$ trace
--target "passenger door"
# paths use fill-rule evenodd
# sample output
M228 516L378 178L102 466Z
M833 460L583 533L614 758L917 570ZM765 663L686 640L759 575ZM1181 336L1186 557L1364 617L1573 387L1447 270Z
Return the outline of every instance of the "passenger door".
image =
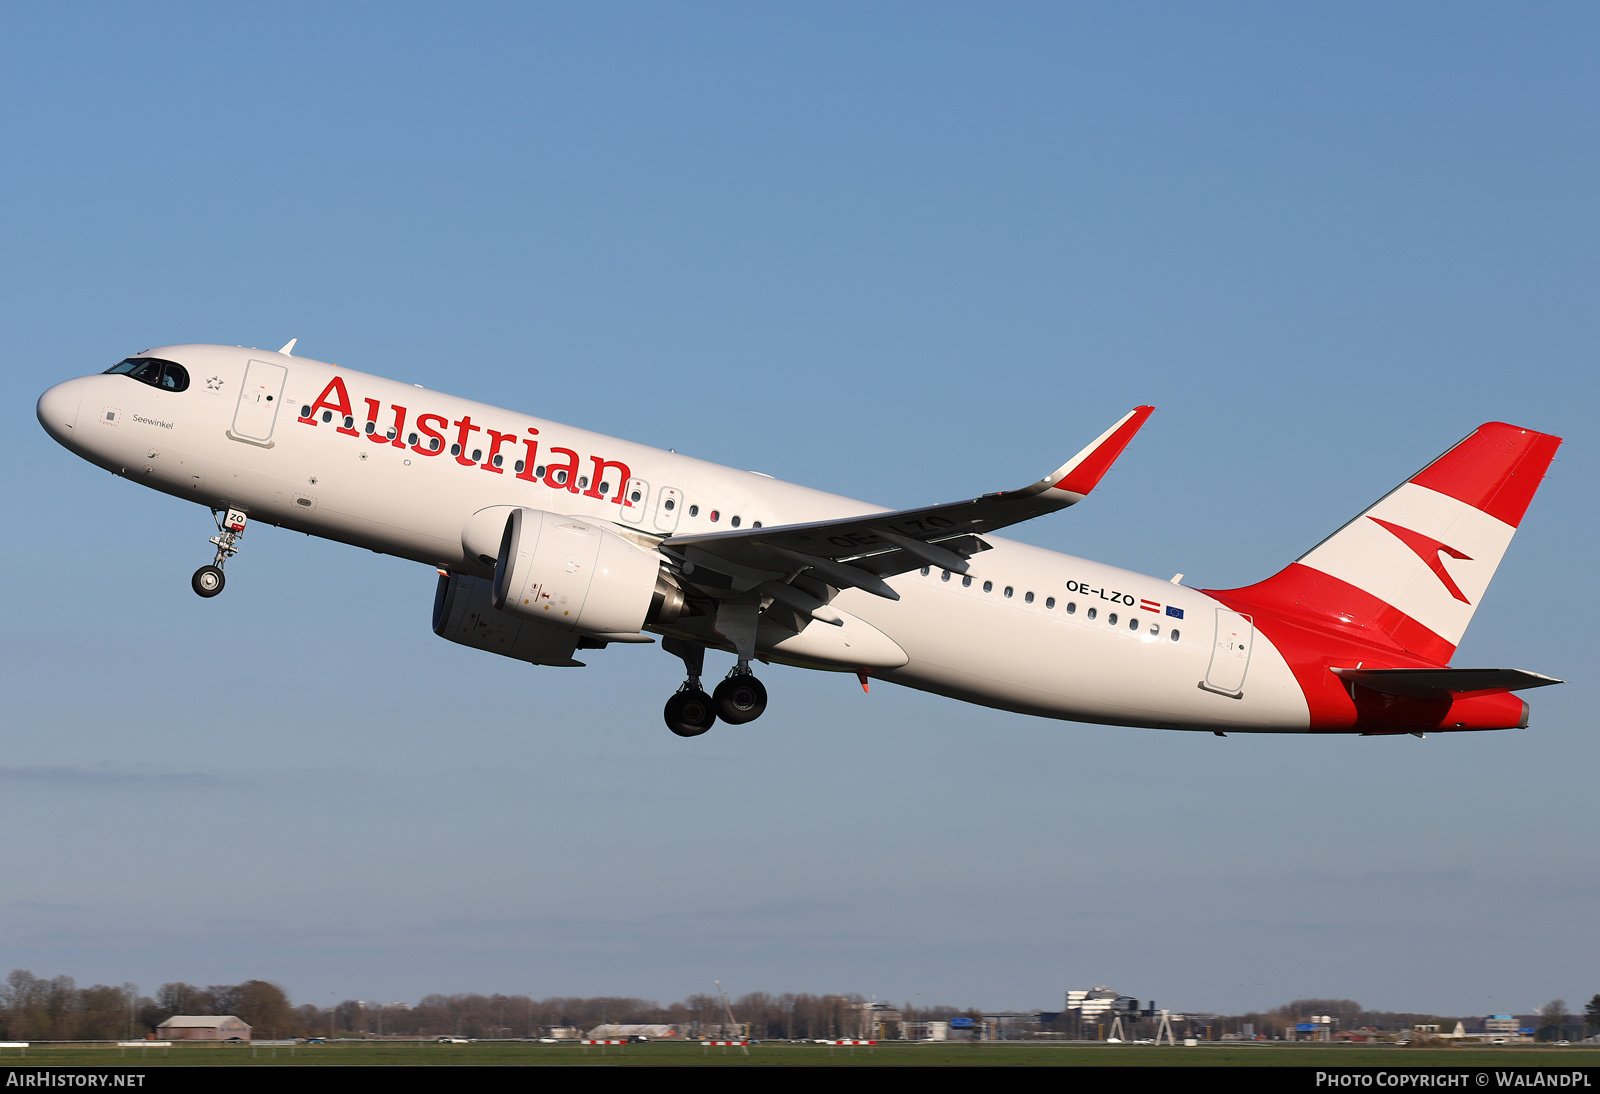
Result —
M263 445L270 444L276 417L288 371L285 366L252 360L248 364L230 435L235 439Z

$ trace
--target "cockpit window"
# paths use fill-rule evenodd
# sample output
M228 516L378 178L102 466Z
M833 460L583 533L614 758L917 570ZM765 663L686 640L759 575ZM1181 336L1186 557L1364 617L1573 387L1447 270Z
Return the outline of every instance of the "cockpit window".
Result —
M128 358L107 370L107 374L124 374L139 381L164 390L179 392L186 390L190 381L186 369L177 363L160 359L144 357Z

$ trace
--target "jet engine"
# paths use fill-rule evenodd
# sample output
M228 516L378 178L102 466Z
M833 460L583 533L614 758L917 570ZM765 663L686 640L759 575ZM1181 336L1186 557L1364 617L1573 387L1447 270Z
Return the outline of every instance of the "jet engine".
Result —
M659 556L597 523L534 509L516 508L507 517L495 566L491 600L495 609L541 624L600 637L638 634L646 623L671 623L684 611L683 592L662 573Z
M462 645L539 665L579 667L584 663L573 658L582 637L577 633L546 626L494 609L491 602L492 584L489 580L459 573L440 575L435 596L432 627L437 635Z

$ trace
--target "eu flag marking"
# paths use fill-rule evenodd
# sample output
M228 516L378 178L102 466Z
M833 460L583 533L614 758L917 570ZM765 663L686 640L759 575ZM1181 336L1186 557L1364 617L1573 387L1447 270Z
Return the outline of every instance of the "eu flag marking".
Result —
M1184 614L1182 609L1171 605L1166 605L1166 614L1171 617L1182 619Z

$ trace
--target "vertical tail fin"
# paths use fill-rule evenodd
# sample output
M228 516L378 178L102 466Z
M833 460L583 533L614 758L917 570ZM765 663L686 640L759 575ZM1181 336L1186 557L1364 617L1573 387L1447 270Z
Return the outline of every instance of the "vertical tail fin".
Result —
M1562 439L1502 423L1486 423L1284 570L1254 585L1221 593L1227 603L1238 602L1312 626L1334 630L1382 646L1396 647L1441 665L1449 662Z

